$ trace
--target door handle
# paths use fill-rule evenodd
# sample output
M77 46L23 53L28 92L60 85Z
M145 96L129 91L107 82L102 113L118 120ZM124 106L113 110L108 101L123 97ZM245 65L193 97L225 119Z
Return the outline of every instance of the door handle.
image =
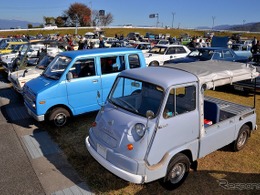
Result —
M94 83L97 83L98 81L99 80L95 79L91 81Z

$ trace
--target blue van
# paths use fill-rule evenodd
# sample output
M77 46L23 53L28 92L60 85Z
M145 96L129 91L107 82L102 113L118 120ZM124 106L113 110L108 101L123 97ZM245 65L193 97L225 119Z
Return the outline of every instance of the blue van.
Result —
M129 69L146 67L145 59L141 50L130 48L104 48L100 49L94 49L75 51L68 51L58 54L41 75L36 78L31 80L25 84L23 93L25 104L29 114L38 121L52 121L55 125L60 127L65 125L69 117L93 111L99 110L101 105L104 103L115 79L118 73L125 69Z

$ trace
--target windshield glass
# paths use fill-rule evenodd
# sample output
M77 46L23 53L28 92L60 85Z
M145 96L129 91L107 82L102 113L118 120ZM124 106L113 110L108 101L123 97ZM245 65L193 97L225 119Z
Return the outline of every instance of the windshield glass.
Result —
M155 46L149 50L149 53L158 54L164 54L167 48L165 47L161 47Z
M71 62L71 58L64 56L56 56L53 60L45 70L43 73L43 75L44 77L56 80L58 80L66 69L70 62Z
M50 56L46 56L48 55L44 56L36 66L36 68L45 70L46 68L54 58L55 57Z
M146 117L146 112L149 110L153 111L156 116L159 112L159 109L164 96L164 92L163 88L154 84L149 83L131 79L122 77L118 77L112 90L107 100L117 106L139 115Z
M14 53L19 52L21 47L23 46L21 45L14 45L14 47L12 51Z
M191 51L188 55L189 57L193 57L203 60L209 60L211 59L214 52L213 50L204 49L202 50L197 50Z
M4 42L1 46L0 49L4 49L8 46L8 42Z

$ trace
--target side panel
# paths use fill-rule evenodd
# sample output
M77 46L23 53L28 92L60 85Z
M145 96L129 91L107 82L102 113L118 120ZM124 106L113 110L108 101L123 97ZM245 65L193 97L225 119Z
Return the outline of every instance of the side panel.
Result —
M203 137L201 139L201 145L199 154L199 158L200 158L212 152L225 146L229 144L234 140L234 136L236 131L236 126L235 117L231 118L213 125L206 128L205 129L205 133Z

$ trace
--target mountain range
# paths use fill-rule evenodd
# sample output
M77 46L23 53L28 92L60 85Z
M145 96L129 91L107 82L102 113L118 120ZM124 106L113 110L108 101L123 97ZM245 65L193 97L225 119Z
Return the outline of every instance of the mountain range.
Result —
M256 32L260 32L260 22L256 22L258 23L249 23L238 25L220 25L212 27L204 26L197 27L197 29L205 29L222 30L226 30L243 31ZM0 19L0 29L4 29L17 28L27 29L28 28L28 24L30 24L34 27L40 26L42 24L40 23L35 23L27 21L17 20L10 20Z
M10 20L0 19L0 29L4 29L19 28L26 29L28 28L28 24L32 24L34 26L38 26L42 23L35 23L27 21L15 20Z
M222 30L228 30L241 31L256 32L260 32L260 22L255 22L257 23L248 23L241 25L243 24L239 25L221 25L215 26L213 27L214 28L205 26L197 27L197 29L205 29Z

